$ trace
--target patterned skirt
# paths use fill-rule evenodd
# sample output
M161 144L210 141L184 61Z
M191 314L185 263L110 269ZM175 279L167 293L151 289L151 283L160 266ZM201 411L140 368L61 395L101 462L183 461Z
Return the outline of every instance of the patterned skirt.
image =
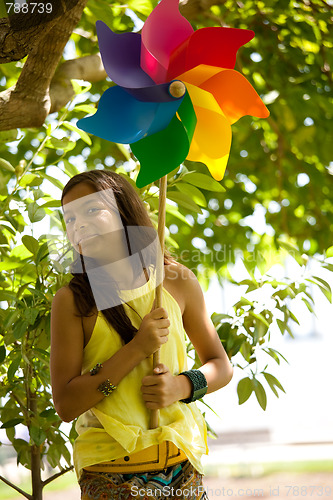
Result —
M132 500L136 499L145 500L162 500L166 498L170 500L208 500L202 481L202 477L188 460L179 464L160 471L134 474L126 474L83 471L79 483L81 490L81 500Z

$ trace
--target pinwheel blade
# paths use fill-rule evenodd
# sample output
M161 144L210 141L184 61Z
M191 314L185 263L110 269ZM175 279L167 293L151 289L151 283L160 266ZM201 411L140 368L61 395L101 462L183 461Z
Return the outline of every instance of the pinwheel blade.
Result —
M222 180L231 145L231 127L223 112L212 94L193 85L187 84L188 91L192 101L195 113L197 117L197 123L187 158L187 160L201 162L205 164L214 178L218 180Z
M196 86L212 94L231 125L240 118L247 115L263 118L269 117L269 112L264 104L255 90L245 77L237 71L229 69L218 69L212 66L201 65L181 75L182 80L186 82L188 86Z
M143 102L136 99L129 94L121 87L116 86L106 90L101 97L97 112L92 116L81 119L77 122L77 126L81 129L85 131L107 140L118 143L133 143L151 134L158 132L166 127L181 105L182 99L172 101L163 103L149 102Z
M201 28L195 32L173 51L170 57L170 61L168 71L167 78L170 79L201 64L219 67L220 68L234 68L238 49L254 37L254 32L250 30L218 27Z
M112 31L104 22L100 20L96 22L96 27L100 52L105 70L113 82L123 87L135 88L153 85L154 81L150 78L148 74L143 71L140 65L141 43L141 35L138 33L125 33L117 34Z
M142 41L141 64L142 69L157 83L163 83L167 81L166 77L169 64L169 60L172 52L188 38L193 33L193 29L191 25L179 12L179 0L162 0L150 14L145 23L142 29Z

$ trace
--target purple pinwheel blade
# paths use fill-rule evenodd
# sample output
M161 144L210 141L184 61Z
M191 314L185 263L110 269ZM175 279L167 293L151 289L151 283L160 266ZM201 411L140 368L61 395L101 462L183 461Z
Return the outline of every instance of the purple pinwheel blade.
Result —
M81 119L77 123L78 128L107 140L118 143L133 143L143 138L160 131L167 127L182 102L182 99L178 99L171 102L157 103L159 102L144 102L136 99L119 86L115 86L106 90L101 97L97 112L93 115L89 117Z
M114 83L123 87L134 88L149 86L154 85L154 81L143 71L140 65L141 43L141 35L138 33L128 33L116 34L102 21L97 21L96 24L99 46L104 67L108 75Z

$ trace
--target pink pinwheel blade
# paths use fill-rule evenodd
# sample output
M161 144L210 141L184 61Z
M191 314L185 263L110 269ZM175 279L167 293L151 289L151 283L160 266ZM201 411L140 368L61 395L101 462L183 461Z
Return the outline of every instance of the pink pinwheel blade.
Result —
M224 68L234 68L238 49L249 41L254 37L254 32L250 30L216 27L203 28L195 32L179 46L173 52L170 57L170 63L167 76L168 79L172 79L182 73L202 64Z
M162 0L149 16L144 25L142 31L141 68L157 83L162 83L166 82L170 56L174 50L188 38L193 33L193 29L191 25L179 12L179 4L178 0Z

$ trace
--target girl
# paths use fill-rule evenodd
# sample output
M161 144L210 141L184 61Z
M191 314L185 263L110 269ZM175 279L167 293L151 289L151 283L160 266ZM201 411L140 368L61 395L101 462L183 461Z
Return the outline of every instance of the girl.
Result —
M54 404L59 416L67 422L79 417L76 426L78 434L74 447L74 463L83 499L120 499L144 498L197 499L206 498L202 482L201 455L207 451L205 421L193 401L228 384L232 376L232 367L207 312L201 288L193 272L173 260L166 251L164 257L163 307L154 309L154 268L148 264L138 270L130 264L131 250L126 231L133 226L147 230L153 227L144 205L134 189L121 175L104 169L77 174L69 181L63 190L62 203L68 238L77 252L70 283L58 291L53 299L51 319L51 374ZM113 271L112 278L119 293L103 293L107 306L99 308L86 265L88 261L104 271L99 274L107 281L111 261ZM199 370L187 370L186 348L184 329L195 348L202 364ZM159 409L159 428L149 429L150 409ZM160 348L161 363L152 371L152 354ZM113 196L112 203L104 196L110 189Z

